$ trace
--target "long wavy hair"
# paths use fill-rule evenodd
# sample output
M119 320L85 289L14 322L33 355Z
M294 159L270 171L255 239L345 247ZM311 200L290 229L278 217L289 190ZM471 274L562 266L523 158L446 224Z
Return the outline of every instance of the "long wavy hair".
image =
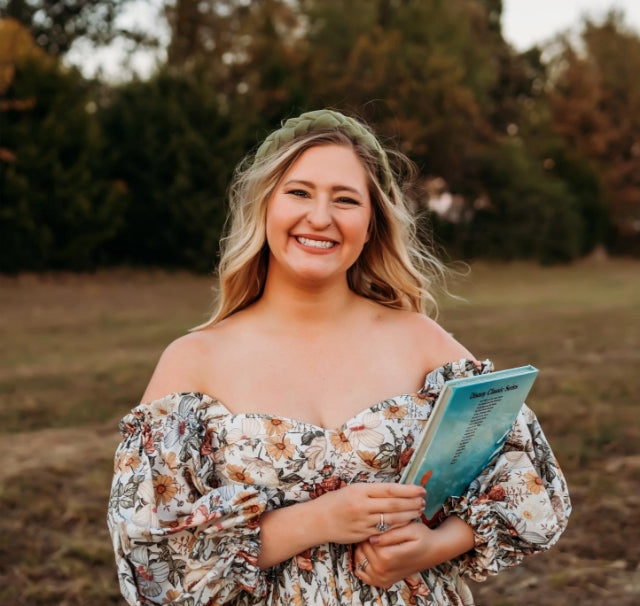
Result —
M418 237L415 220L408 207L406 195L399 184L400 179L405 182L415 175L415 166L405 155L392 150L386 150L391 163L394 177L387 195L380 186L378 161L370 149L339 130L308 132L258 162L249 156L237 167L229 191L229 215L221 243L221 256L218 268L218 290L215 311L208 321L193 330L198 330L214 324L249 306L262 295L267 276L269 253L266 237L266 212L268 201L279 182L294 162L307 150L316 146L336 144L350 147L361 160L366 171L372 210L370 237L360 256L347 272L348 285L352 291L388 307L437 315L437 305L432 292L434 284L442 282L445 268Z

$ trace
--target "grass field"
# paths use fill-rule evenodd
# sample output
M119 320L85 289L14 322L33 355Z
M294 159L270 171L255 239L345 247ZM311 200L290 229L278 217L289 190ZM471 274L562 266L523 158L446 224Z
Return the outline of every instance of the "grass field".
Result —
M119 596L105 519L118 419L137 403L163 346L206 317L210 304L210 278L198 276L122 270L83 276L61 275L0 278L0 454L0 605L97 606L125 603ZM531 265L474 265L469 276L455 280L451 290L467 299L443 301L440 322L478 356L492 358L496 367L532 363L542 371L528 402L537 413L568 478L575 507L568 530L554 549L473 588L479 606L637 605L640 598L640 262L621 261L584 262L569 267L543 268Z

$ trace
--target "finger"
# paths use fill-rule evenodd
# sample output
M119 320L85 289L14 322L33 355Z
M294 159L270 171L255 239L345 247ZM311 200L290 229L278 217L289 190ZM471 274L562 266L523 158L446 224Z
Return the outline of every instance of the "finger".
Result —
M395 545L399 545L414 540L419 527L414 523L408 523L406 524L392 529L384 533L374 535L369 538L369 543L376 547L389 547Z
M368 516L368 524L374 534L380 534L385 533L392 529L404 526L419 519L422 508L392 513L377 512Z
M411 484L387 483L372 483L370 484L366 484L368 496L374 498L398 498L403 499L410 498L423 497L426 495L426 491L423 487Z
M382 513L386 515L397 513L408 513L420 515L424 509L425 501L423 497L415 497L411 498L382 498L370 499L369 508L373 510L372 513Z
M391 529L405 525L419 518L420 512L422 510L414 510L392 513L377 513L369 517L369 524L379 533L385 533Z
M364 549L359 549L354 556L354 573L358 578L367 583L371 584L371 578L370 574L371 570L371 564L369 559L365 553Z

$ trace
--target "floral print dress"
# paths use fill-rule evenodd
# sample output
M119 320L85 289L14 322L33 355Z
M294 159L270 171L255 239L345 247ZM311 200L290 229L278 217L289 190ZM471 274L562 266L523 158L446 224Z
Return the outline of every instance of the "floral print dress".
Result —
M254 604L473 605L473 599L464 579L481 580L503 568L517 564L523 557L552 547L565 527L571 509L566 483L533 412L524 404L503 450L460 497L448 499L443 515L457 515L473 527L476 547L460 557L414 575L385 590L365 584L354 573L351 546L330 543L318 545L263 572L256 566L260 548L260 517L263 512L312 499L353 482L397 482L445 380L492 370L487 361L479 372L472 362L460 359L430 372L421 391L379 402L354 416L339 428L327 429L292 419L256 413L232 414L220 400L198 393L171 394L153 402L139 405L121 421L122 442L118 447L108 515L122 594L131 605L164 604L187 606L223 604Z

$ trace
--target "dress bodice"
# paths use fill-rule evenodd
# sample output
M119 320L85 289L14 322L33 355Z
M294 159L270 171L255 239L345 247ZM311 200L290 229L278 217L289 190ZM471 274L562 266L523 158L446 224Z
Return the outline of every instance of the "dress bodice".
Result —
M570 507L564 479L532 412L524 405L500 457L482 472L465 494L445 506L445 515L458 515L475 529L476 548L463 556L412 576L386 590L364 584L353 572L350 546L330 543L318 545L263 572L256 565L261 546L259 517L269 510L317 498L352 482L397 482L445 380L491 371L490 362L478 369L472 361L459 360L430 372L419 392L396 396L365 408L337 428L325 428L296 419L251 412L235 414L214 397L197 393L172 394L136 408L120 422L123 439L117 451L108 518L118 564L122 592L130 604L167 604L196 606L209 603L234 605L312 603L336 604L469 605L473 603L463 576L479 580L505 566L513 565L526 554L545 549L554 543L565 526Z

